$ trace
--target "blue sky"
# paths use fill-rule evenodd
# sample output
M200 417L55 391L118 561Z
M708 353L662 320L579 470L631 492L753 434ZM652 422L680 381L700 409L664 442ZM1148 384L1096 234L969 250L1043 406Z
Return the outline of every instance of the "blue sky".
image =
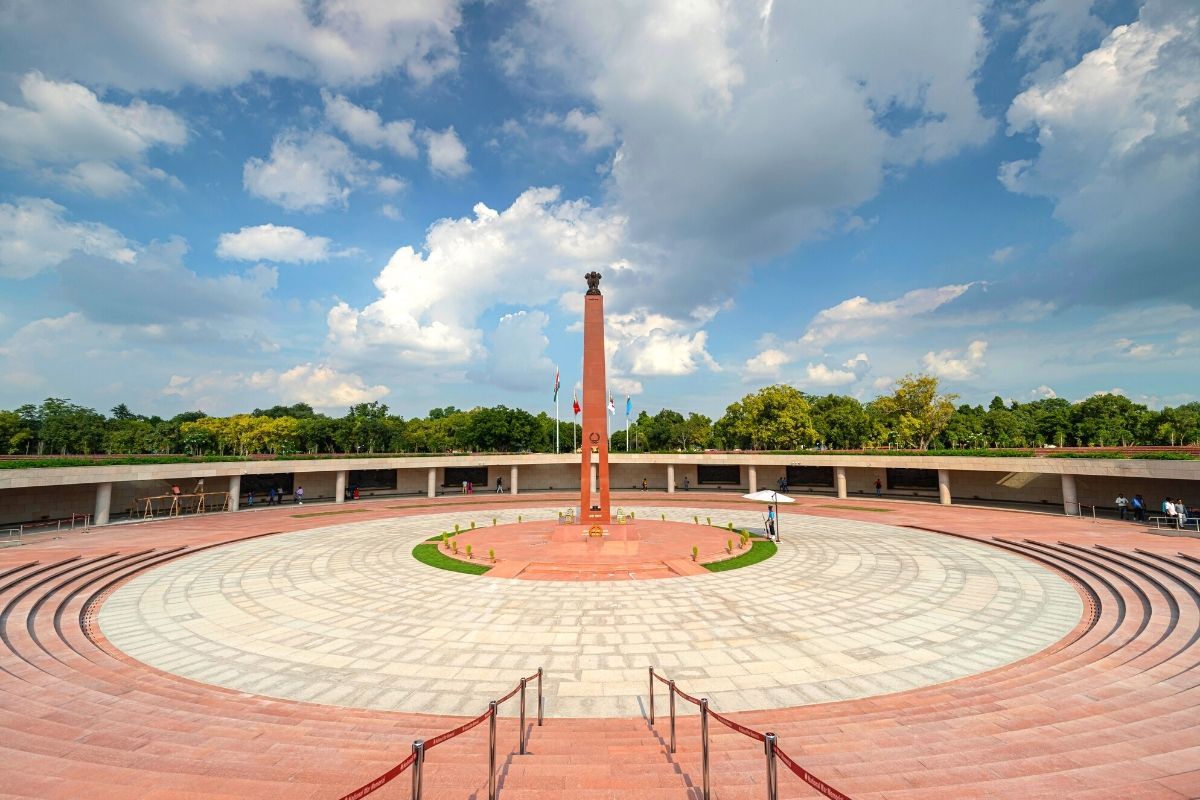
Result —
M719 415L728 403L771 382L871 399L908 372L928 372L969 402L1119 392L1156 407L1195 400L1200 331L1200 8L1184 0L891 3L545 2L255 2L210 6L12 1L0 13L0 408L57 396L105 410L123 401L142 413L229 412L302 401L336 414L352 403L379 399L408 417L438 406L512 405L548 411L555 364L567 390L579 379L582 274L594 268L604 273L611 391L652 412L667 407Z

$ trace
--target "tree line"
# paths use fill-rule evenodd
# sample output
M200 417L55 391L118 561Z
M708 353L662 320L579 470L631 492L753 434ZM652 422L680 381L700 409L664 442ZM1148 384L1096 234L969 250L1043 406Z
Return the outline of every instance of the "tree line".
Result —
M1200 402L1154 411L1121 395L1100 394L1075 403L1057 397L1022 403L994 398L988 406L957 404L956 394L942 394L936 377L911 374L898 381L894 392L864 403L847 395L810 395L787 385L770 385L731 404L716 422L702 414L663 409L652 415L642 410L629 422L629 451L790 450L819 447L840 450L889 447L905 449L964 449L1060 446L1200 445ZM0 412L0 451L10 455L126 454L246 455L261 454L505 452L554 452L556 421L545 412L536 415L503 405L462 410L452 407L432 409L426 416L407 419L389 413L388 405L376 402L353 405L342 418L316 413L309 404L281 405L220 418L192 410L167 419L133 413L124 403L105 414L61 398L48 398L40 404ZM558 424L559 449L567 453L580 436L578 425L569 420ZM622 416L612 418L611 451L625 451L627 438Z

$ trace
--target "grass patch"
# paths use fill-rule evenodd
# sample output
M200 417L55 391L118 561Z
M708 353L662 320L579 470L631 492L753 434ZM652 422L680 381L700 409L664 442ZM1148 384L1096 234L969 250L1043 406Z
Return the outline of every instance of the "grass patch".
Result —
M429 566L449 571L475 575L480 575L489 571L491 567L487 565L464 562L450 557L444 554L435 543L422 543L413 548L412 554L415 559Z
M860 506L844 505L830 505L819 505L818 508L827 508L843 510L851 510L875 513L891 513L892 509L881 508Z
M777 545L769 540L760 539L753 541L750 550L734 558L703 565L708 571L717 572L727 571L744 567L764 561L775 555L777 551Z
M357 513L365 513L368 509L357 508L332 511L312 512L289 515L295 518L307 518L346 514Z

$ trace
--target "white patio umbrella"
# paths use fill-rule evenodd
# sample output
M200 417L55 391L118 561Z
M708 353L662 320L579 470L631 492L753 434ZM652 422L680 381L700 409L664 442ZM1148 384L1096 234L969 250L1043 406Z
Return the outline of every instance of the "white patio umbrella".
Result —
M778 506L779 503L795 503L795 499L785 494L772 490L764 490L766 489L743 495L743 498L757 502L763 502ZM779 528L780 515L777 512L775 523L775 536L776 540L781 539Z

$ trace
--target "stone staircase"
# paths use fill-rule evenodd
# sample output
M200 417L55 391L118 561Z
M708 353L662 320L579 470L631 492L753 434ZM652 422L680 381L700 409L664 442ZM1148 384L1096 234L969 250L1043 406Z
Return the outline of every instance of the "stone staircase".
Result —
M857 800L864 798L1200 798L1200 559L1194 554L1098 545L1080 535L1073 541L999 539L994 544L1055 568L1078 586L1090 609L1071 636L1050 650L1000 669L924 689L840 703L734 714L742 725L778 733L781 748L807 769ZM97 606L121 580L206 545L173 545L167 536L154 547L46 551L43 558L0 565L0 798L338 798L407 756L411 742L461 724L461 718L377 712L284 701L204 685L149 668L112 649L92 624ZM652 729L644 719L548 719L541 728L529 723L528 755L517 755L517 724L510 704L498 721L498 787L503 800L554 798L698 798L701 784L698 719L694 712L678 717L678 753L668 754L664 696L659 694L659 723ZM429 751L425 798L486 798L486 724ZM763 746L713 721L710 725L712 790L722 800L766 798ZM820 795L779 766L780 798L811 798ZM372 796L408 798L407 773Z

